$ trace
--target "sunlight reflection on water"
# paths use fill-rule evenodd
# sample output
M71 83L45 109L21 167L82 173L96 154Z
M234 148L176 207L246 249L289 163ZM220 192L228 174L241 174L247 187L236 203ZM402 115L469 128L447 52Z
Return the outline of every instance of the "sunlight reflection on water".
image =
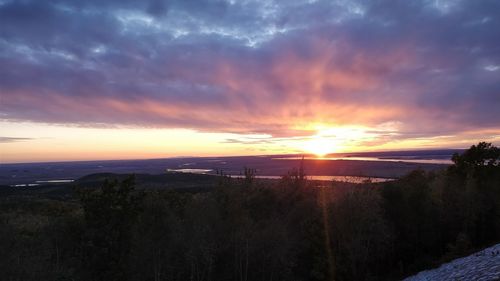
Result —
M427 164L452 164L453 162L449 159L416 159L409 157L400 157L388 158L366 157L320 157L322 158L314 157L304 157L305 160L319 160L323 161L334 160L341 160L364 161L371 161L394 162L418 163ZM295 157L290 157L272 158L272 160L299 160L303 157L299 157L293 156Z

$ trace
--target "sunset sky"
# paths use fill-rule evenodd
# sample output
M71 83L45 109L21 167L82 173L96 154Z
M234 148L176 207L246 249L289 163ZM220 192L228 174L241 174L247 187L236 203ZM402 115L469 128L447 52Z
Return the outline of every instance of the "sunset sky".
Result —
M176 156L241 155L310 152L321 154L331 152L447 148L465 148L480 140L500 145L500 1L430 0L422 1L235 1L181 0L170 1L94 0L69 1L59 0L8 1L0 0L0 159L1 163L70 160L158 158Z

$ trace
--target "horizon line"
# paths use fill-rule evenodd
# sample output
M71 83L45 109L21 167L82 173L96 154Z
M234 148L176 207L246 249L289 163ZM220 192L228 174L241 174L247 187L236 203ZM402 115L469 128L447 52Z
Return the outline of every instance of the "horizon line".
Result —
M144 161L151 160L174 159L197 158L220 158L243 157L254 157L277 156L295 156L300 155L305 156L316 155L312 153L305 153L292 153L270 154L260 154L238 155L218 155L206 156L208 155L200 156L189 155L177 156L172 156L153 158L134 158L112 159L101 159L79 160L60 160L38 161L6 162L0 161L0 165L38 164L64 163L87 162L103 162L126 161ZM445 151L443 150L458 151L465 150L468 148L431 148L427 149L423 148L413 148L409 149L385 150L363 151L355 151L339 152L329 153L321 157L315 157L318 159L326 158L332 155L340 155L352 153L359 154L376 153L403 152L430 151Z

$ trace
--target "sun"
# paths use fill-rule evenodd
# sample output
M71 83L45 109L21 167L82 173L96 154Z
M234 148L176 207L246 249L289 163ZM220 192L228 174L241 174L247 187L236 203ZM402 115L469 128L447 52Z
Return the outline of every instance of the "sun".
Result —
M316 131L315 134L299 141L298 146L302 151L316 155L318 158L322 158L331 153L345 152L347 150L355 150L360 147L358 146L362 141L373 140L374 134L368 132L369 128L358 126L330 126L322 124L316 124L305 127L308 129L312 129Z
M316 156L321 158L330 153L333 153L335 150L335 141L331 139L326 138L319 136L315 136L308 140L304 142L303 149L306 151L316 155Z

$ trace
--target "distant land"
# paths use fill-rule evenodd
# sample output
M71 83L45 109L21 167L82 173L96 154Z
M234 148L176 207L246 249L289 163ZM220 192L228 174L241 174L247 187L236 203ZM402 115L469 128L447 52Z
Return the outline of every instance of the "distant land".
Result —
M221 157L183 157L156 159L59 162L0 164L0 185L37 185L45 183L69 182L90 174L101 173L113 173L162 174L168 172L180 172L199 173L214 175L221 171L225 174L235 176L240 175L245 167L256 169L257 176L264 177L277 177L285 174L292 169L300 166L304 156L303 165L308 176L350 176L380 178L398 178L415 169L421 169L429 171L442 169L451 164L451 156L455 153L462 153L462 149L442 149L435 150L392 151L378 152L342 153L331 154L320 159L310 155L289 154L283 155L243 156Z

